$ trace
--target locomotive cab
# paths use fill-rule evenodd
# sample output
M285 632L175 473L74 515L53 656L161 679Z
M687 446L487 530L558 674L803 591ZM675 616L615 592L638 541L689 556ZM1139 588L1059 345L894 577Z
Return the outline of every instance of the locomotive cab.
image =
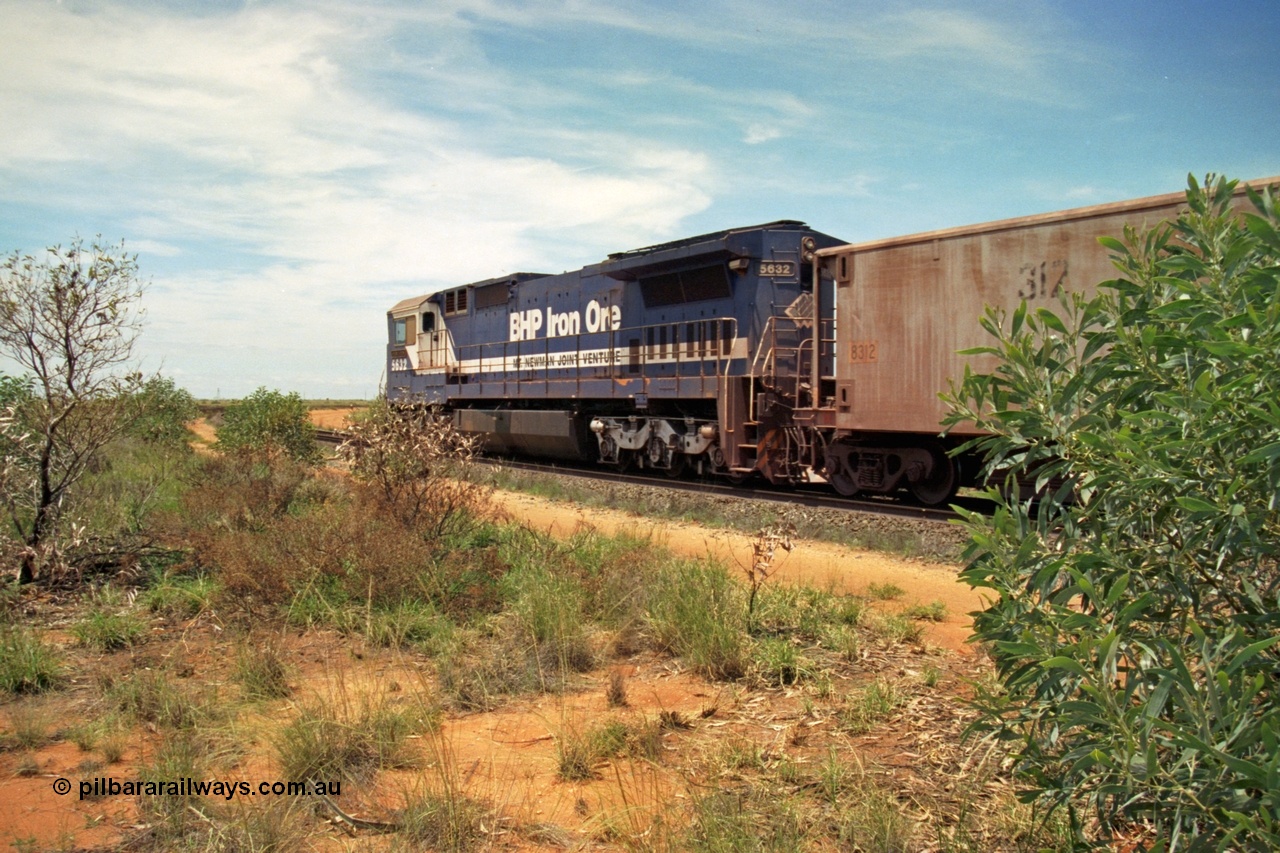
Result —
M426 387L413 388L411 383L397 377L425 376L446 371L457 362L451 337L434 294L427 294L397 303L388 313L388 393L394 399L416 391L421 393Z

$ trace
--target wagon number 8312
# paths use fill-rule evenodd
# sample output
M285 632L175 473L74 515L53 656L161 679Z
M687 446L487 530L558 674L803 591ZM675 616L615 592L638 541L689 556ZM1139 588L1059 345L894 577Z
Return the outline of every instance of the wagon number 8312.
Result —
M854 341L849 343L850 363L874 363L878 361L878 341Z

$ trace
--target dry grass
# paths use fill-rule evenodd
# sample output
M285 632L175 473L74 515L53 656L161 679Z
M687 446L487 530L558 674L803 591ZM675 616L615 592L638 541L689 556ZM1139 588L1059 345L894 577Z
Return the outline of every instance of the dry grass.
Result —
M621 850L982 850L1065 849L1053 827L1038 830L1015 804L997 753L958 737L968 717L956 699L964 679L980 674L983 660L921 648L918 621L881 614L863 598L760 584L756 598L722 566L673 558L651 544L584 533L559 541L480 517L451 539L434 541L342 485L285 472L236 472L214 464L168 529L191 525L191 565L204 574L157 576L139 595L112 599L112 614L165 625L142 645L105 644L67 664L63 680L38 682L82 721L62 731L31 724L50 694L12 699L3 710L14 746L0 755L11 771L48 765L59 742L73 739L83 757L121 777L345 780L338 802L348 812L396 824L393 834L356 830L361 850L462 850L559 845ZM217 803L204 796L133 803L114 842L137 849L242 850L312 849L333 843L332 812L318 803L292 799ZM29 647L49 650L52 626L77 624L104 599L63 602L47 621L4 629ZM273 491L241 512L216 493L243 494L255 482ZM66 766L68 779L95 774Z

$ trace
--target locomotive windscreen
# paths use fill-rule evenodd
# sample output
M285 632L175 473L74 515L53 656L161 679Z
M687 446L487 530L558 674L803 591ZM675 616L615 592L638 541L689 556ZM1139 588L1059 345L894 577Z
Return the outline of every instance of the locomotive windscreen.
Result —
M726 266L722 263L710 266L647 277L640 280L641 291L647 308L730 297L731 289Z

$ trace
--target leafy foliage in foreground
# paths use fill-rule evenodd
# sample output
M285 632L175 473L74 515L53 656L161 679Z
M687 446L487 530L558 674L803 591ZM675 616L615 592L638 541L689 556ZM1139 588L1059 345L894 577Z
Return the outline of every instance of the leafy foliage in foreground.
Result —
M975 619L976 638L992 646L1004 689L978 698L983 728L1015 743L1028 796L1052 807L1066 806L1078 833L1098 841L1137 831L1156 850L1259 850L1280 848L1280 445L1280 224L1274 195L1249 193L1255 213L1233 212L1234 182L1210 178L1203 187L1191 180L1187 211L1175 222L1106 243L1123 278L1103 284L1096 298L1064 300L1065 316L1021 306L1011 317L990 309L983 322L996 341L982 351L999 359L993 373L968 375L951 396L954 423L971 418L992 434L976 441L995 473L1031 481L1044 493L1038 510L1005 496L993 518L968 517L972 540L965 580L995 593L995 602Z
M319 461L320 454L315 445L315 428L309 419L307 406L297 392L286 394L260 387L251 394L227 409L224 415L224 423L218 429L218 448L233 452L280 453L299 462L311 463Z

